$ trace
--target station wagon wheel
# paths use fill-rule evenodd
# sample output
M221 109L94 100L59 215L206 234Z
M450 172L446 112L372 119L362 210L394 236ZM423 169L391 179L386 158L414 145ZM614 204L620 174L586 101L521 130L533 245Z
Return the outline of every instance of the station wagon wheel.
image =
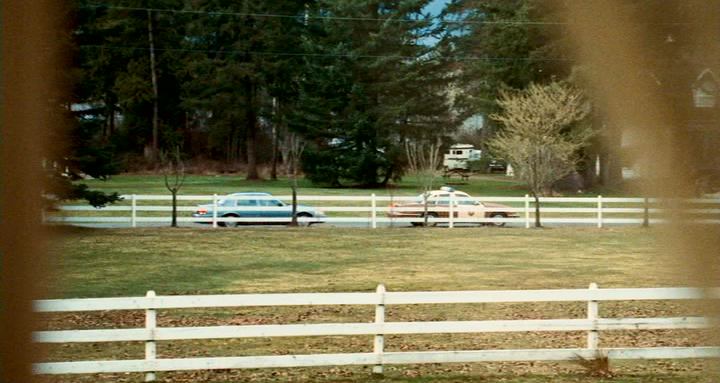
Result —
M240 222L218 222L218 225L224 227L238 227L240 226ZM239 218L239 216L235 214L227 214L221 217L225 218Z
M435 212L428 212L427 215L428 218L438 218L438 214ZM436 221L435 223L428 222L428 226L431 227L437 226L437 225ZM424 214L421 214L421 218L424 218ZM419 225L423 225L425 223L424 222Z
M313 217L312 214L304 212L299 212L301 213L297 213L296 216L298 218L311 218ZM310 226L313 222L308 222L303 225ZM299 222L298 221L298 225L302 225L304 224Z
M506 218L506 215L502 213L494 213L490 214L489 218ZM502 227L505 226L505 222L489 222L488 224L492 226L498 227Z

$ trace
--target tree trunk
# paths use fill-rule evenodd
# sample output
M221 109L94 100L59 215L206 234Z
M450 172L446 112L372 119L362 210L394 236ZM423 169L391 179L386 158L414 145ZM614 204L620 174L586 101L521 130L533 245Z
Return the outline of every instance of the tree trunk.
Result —
M190 153L194 153L193 150L193 141L191 136L190 127L190 118L189 113L187 110L185 113L184 125L183 136L182 141L186 150Z
M172 197L172 214L171 227L178 227L177 222L177 190L173 190L171 191Z
M247 162L247 180L256 180L260 179L257 167L257 154L256 150L257 142L257 118L254 107L255 87L250 79L245 79L246 101L246 140Z
M104 136L105 139L109 139L114 134L115 128L115 112L114 103L108 101L108 98L105 99L107 111L106 116L106 122L105 126L106 128Z
M426 227L428 226L428 206L429 188L425 187L425 191L423 194L423 209L424 207L423 218L424 216L423 226Z
M270 180L277 180L277 173L278 151L278 137L279 131L278 127L279 121L278 104L277 99L273 96L272 103L272 112L273 116L272 129L272 146L271 167Z
M239 136L242 132L242 130L238 128L235 121L232 122L230 133L227 141L226 148L226 160L227 164L232 165L240 158L239 154L241 145Z
M253 125L251 128L249 123L247 128L248 128L246 140L247 162L247 173L246 180L256 180L260 179L257 167L256 138L256 128L253 120Z
M297 215L297 178L296 174L293 174L292 179L291 185L292 197L292 204L291 221L290 226L298 226Z
M150 60L151 77L152 81L153 95L153 107L152 130L152 159L156 161L159 147L159 124L158 87L156 69L154 46L154 38L152 16L152 10L147 10L148 20L148 33Z
M540 210L540 203L538 194L536 192L532 192L532 195L534 199L535 203L535 226L536 228L540 228L542 227L541 223Z

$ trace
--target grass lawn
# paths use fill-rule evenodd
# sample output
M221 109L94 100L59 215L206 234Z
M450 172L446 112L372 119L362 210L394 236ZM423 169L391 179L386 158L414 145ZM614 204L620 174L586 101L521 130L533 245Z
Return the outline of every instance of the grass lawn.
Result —
M569 228L536 230L492 228L445 229L441 228L372 230L319 227L303 228L181 229L144 229L112 230L61 228L52 250L56 275L51 281L55 297L100 297L142 295L151 288L159 294L195 294L273 292L373 291L378 283L385 283L389 291L582 288L595 281L602 287L655 287L688 285L689 281L681 262L662 250L660 229L587 229ZM161 382L274 382L297 381L345 382L606 382L717 382L708 373L709 361L638 361L612 364L616 377L609 379L587 377L575 363L488 363L386 367L386 378L371 378L368 367L248 370L160 374ZM259 308L161 311L158 320L160 326L203 326L253 324L372 321L374 307ZM323 352L372 352L372 337L316 337L172 342L158 344L159 357L228 356ZM402 306L388 308L387 321L581 318L586 315L586 303L512 304ZM451 334L385 337L387 351L517 348L583 347L585 333ZM600 346L609 347L706 345L709 336L697 331L603 332ZM44 327L54 329L124 327L142 327L144 318L141 312L103 312L99 313L48 315ZM142 358L142 343L52 346L46 360ZM703 308L680 302L601 303L601 317L699 315ZM118 375L43 377L46 382L139 382L141 374Z
M658 255L655 231L638 228L611 229L565 228L534 230L486 227L449 229L444 228L371 230L314 227L294 229L283 227L227 229L122 229L116 230L69 228L60 229L69 233L56 245L59 295L66 297L119 296L143 294L151 288L161 294L241 292L350 291L370 291L383 282L391 290L583 288L593 281L604 287L670 286L679 284L677 267L667 267L673 258Z
M188 175L180 194L226 194L234 192L251 191L261 191L279 195L290 195L290 183L288 179L283 177L276 181L265 180L257 181L246 181L243 174L233 175ZM445 180L440 176L434 183L435 188L449 183L458 189L475 196L523 196L528 192L523 184L512 178L502 175L472 175L468 181L460 183L457 178ZM113 176L109 181L95 180L83 181L92 189L123 194L169 194L164 185L163 177L159 175L140 175L124 174ZM422 186L415 177L405 176L402 181L385 188L368 189L348 188L325 188L314 185L309 180L301 179L299 193L315 195L368 195L372 193L381 194L416 195L421 192ZM599 194L610 196L618 195L618 193L600 189L593 189L579 195L595 196Z

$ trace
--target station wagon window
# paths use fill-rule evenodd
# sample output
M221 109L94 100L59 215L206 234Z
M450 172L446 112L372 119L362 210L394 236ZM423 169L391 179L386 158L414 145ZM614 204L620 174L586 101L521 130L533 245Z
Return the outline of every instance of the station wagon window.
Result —
M236 204L236 200L230 199L226 199L228 200L223 199L223 200L218 201L218 206L227 207L234 207Z
M237 203L238 206L257 206L258 202L257 200L251 199L241 199L243 200L238 200Z
M259 200L260 206L274 207L283 206L284 206L284 204L278 200L274 199L276 200Z

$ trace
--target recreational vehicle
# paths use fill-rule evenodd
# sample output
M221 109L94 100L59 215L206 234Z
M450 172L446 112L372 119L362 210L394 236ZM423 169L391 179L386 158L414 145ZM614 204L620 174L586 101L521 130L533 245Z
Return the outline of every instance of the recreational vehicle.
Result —
M444 154L443 165L446 171L458 169L463 170L469 170L469 161L481 160L481 150L476 150L473 145L467 144L456 144L451 146L448 153Z

